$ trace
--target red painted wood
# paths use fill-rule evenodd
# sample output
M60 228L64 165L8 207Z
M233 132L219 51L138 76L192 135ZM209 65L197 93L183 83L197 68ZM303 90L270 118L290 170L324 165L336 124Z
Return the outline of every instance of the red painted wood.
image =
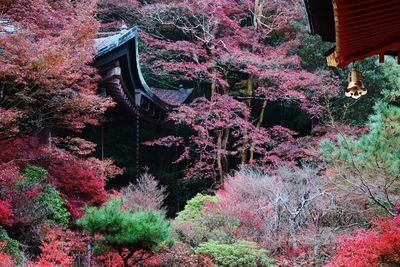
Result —
M399 51L400 37L400 0L366 0L362 1L342 0L336 0L335 16L336 20L336 32L337 54L340 62L339 67L345 66L354 61L363 59L376 54L382 55L387 51ZM384 59L381 55L381 61Z

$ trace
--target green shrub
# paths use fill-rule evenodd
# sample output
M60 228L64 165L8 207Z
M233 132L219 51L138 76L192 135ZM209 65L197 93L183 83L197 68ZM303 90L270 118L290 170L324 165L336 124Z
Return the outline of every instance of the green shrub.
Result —
M183 211L180 212L173 223L174 229L177 235L178 239L189 244L194 247L209 240L216 240L225 243L231 243L234 239L232 234L238 226L237 222L230 219L223 215L205 210L204 211L206 201L213 203L217 203L218 198L214 196L206 196L198 193L194 198L188 201Z
M37 196L37 200L43 207L49 211L47 218L48 223L52 226L59 224L65 226L67 226L70 218L70 214L66 206L65 202L60 195L56 188L50 185L46 184L42 192Z
M48 173L45 169L35 166L27 165L22 172L26 178L18 183L17 188L21 191L25 191L36 188L43 187L42 191L36 196L36 200L39 204L45 211L46 217L47 222L52 226L59 224L65 226L67 226L70 218L70 214L66 206L65 202L56 188L50 184L46 183L46 177Z
M5 242L5 246L3 247L2 251L10 255L15 259L17 263L21 263L23 259L23 256L19 248L19 242L9 237L6 231L6 230L1 227L0 228L0 242Z
M28 184L29 183L34 183L43 184L48 173L45 169L39 167L28 165L22 170L22 173L26 176Z
M175 221L182 222L190 220L199 220L201 216L201 211L204 207L205 205L205 201L213 202L217 202L217 197L213 196L208 196L200 194L197 194L195 197L189 200L182 211L178 213L177 218L176 216Z
M201 244L193 251L197 254L201 254L210 256L214 259L215 266L227 266L231 267L240 266L253 267L274 266L274 260L268 257L268 251L262 248L258 248L256 243L247 241L240 240L232 244L223 244L214 240Z

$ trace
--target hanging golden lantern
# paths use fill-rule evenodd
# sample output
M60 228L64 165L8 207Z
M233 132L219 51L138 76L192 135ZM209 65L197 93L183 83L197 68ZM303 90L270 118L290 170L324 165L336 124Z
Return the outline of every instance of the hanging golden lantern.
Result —
M357 99L366 94L367 94L367 91L364 87L364 85L362 81L362 76L361 72L355 69L351 70L348 76L349 82L345 95L348 97L353 97L351 98Z

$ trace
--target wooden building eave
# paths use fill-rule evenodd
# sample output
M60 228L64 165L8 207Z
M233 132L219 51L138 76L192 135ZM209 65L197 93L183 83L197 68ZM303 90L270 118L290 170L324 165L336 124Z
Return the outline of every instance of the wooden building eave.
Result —
M167 113L181 104L190 96L192 89L184 89L182 88L174 90L150 88L144 78L140 67L138 43L138 28L134 28L103 38L96 39L96 46L98 50L93 66L97 67L102 78L100 85L106 89L107 93L111 95L119 108L128 113L134 113L139 109L141 116L149 120L158 121L165 119ZM163 100L163 96L169 97Z
M361 60L374 55L379 55L382 63L384 60L384 55L397 55L400 64L400 0L365 0L361 1L343 0L305 0L305 4L308 17L310 32L321 36L324 41L336 42L336 47L334 52L328 56L328 65L339 67L344 67L355 61Z

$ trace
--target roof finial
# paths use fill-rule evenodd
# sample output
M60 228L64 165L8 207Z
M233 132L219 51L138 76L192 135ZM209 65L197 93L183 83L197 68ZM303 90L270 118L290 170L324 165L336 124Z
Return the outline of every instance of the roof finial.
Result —
M125 23L124 21L120 27L121 32L124 32L128 30L128 27Z

